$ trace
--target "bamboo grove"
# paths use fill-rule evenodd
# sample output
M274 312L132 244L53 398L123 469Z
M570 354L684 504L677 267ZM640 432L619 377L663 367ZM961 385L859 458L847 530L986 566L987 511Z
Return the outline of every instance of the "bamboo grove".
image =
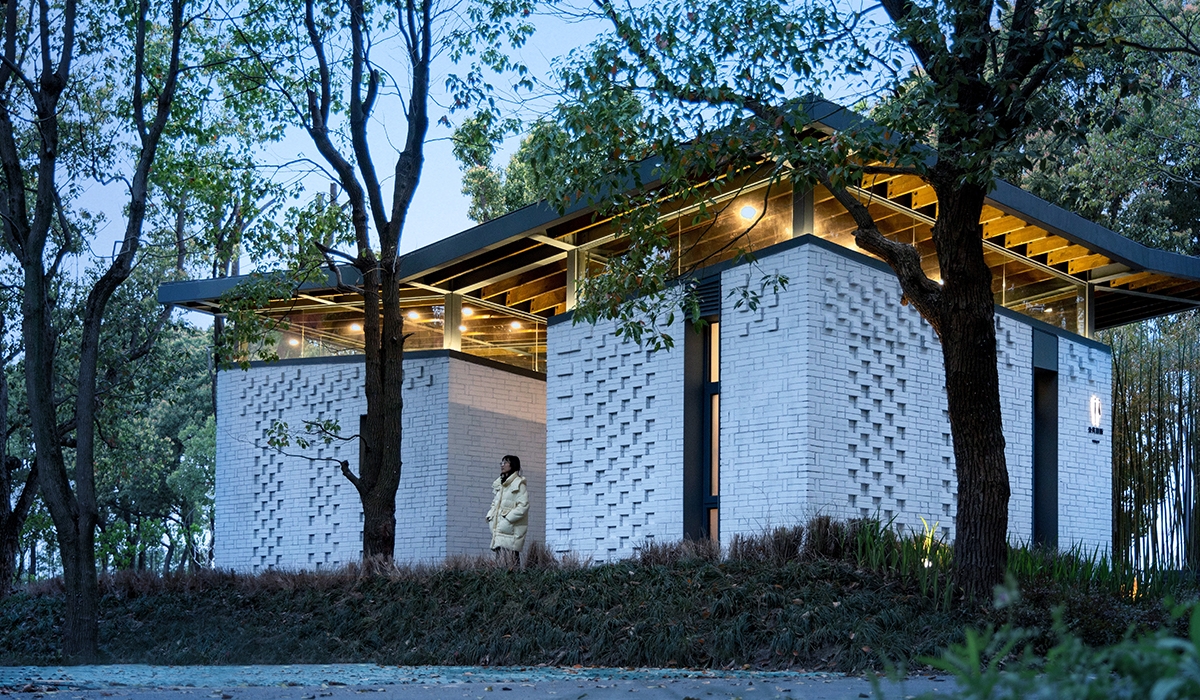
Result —
M1115 558L1136 569L1200 569L1200 431L1200 311L1173 316L1111 330L1101 339L1113 349L1113 529Z

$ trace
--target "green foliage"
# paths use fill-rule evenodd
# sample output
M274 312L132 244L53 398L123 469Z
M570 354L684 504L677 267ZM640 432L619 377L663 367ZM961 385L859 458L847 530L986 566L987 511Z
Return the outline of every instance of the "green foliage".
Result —
M562 167L561 163L548 164L546 160L562 150L569 135L554 122L541 119L532 125L503 169L494 166L492 162L498 143L520 126L513 120L497 125L492 114L483 112L464 121L453 133L454 153L463 172L462 192L470 198L469 218L481 223L494 219L552 195L554 172ZM629 119L635 118L641 109L635 101L628 101ZM604 165L594 156L592 166L599 168Z
M1003 174L1031 191L1143 244L1186 254L1195 253L1200 226L1194 202L1200 165L1200 113L1195 104L1195 79L1200 69L1200 56L1186 52L1146 52L1126 49L1081 54L1066 73L1058 76L1048 89L1045 99L1059 115L1057 124L1069 124L1072 128L1046 129L1030 134L1023 150L1025 160L1009 162ZM1136 12L1134 3L1116 7L1122 40L1149 46L1179 45L1176 30L1186 30L1194 20L1194 9L1169 2L1144 15Z
M954 697L983 700L991 698L1045 698L1113 700L1150 698L1157 700L1192 698L1200 695L1200 606L1192 606L1190 613L1190 635L1175 636L1165 629L1136 639L1128 636L1112 646L1090 647L1067 631L1060 614L1056 614L1054 626L1058 641L1044 656L1032 653L1029 643L1030 631L1009 626L983 632L968 630L965 643L955 645L941 658L927 659L928 663L954 675L960 689ZM1182 615L1187 609L1181 609L1175 614Z
M101 563L116 568L147 566L147 555L156 560L164 542L175 542L180 563L190 556L192 566L198 565L200 546L211 533L215 463L215 429L209 349L211 334L171 323L164 328L150 353L131 369L125 385L101 406L96 484L101 517L97 548Z
M1200 564L1200 531L1191 524L1198 494L1184 485L1193 484L1200 471L1200 397L1193 379L1200 370L1200 317L1192 312L1107 331L1100 337L1113 348L1113 469L1114 528L1120 559L1140 568L1185 567L1195 571Z
M294 431L287 422L275 419L265 432L269 446L280 451L294 444L303 451L321 444L328 446L335 442L350 439L341 437L341 425L336 419L325 419L313 421L303 421L304 428L303 432Z

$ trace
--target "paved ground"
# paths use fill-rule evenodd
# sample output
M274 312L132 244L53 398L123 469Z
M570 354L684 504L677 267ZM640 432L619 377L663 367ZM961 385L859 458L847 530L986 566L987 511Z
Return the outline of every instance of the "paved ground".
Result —
M686 671L659 669L482 668L474 667L385 667L365 664L221 667L182 667L122 665L70 667L0 667L0 695L23 698L71 698L126 700L304 700L347 700L369 694L381 700L427 700L440 699L501 700L507 692L514 698L552 698L556 700L712 700L729 699L854 700L873 697L894 700L922 697L947 697L955 685L945 677L930 676L912 677L900 683L884 682L877 693L866 679L821 673Z

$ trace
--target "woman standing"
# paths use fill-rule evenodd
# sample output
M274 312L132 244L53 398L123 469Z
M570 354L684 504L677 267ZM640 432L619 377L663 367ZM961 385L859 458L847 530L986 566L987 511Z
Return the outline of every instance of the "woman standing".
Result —
M525 478L520 475L520 459L510 454L502 458L501 475L493 483L494 498L487 516L491 531L491 547L503 562L514 567L519 565L520 557L528 527L528 517L529 503Z

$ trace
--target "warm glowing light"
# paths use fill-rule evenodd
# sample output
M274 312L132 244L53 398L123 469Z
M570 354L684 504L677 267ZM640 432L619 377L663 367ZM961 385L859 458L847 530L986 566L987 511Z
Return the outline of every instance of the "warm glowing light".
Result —
M1044 309L1044 312L1048 314L1054 312L1054 309L1049 307L1048 307Z
M462 307L461 312L463 316L471 316L474 312L473 308L467 307Z
M294 347L299 345L300 343L299 339L294 338L290 338L288 341L289 345Z
M522 324L518 321L513 321L510 325L513 330L518 330L522 328Z
M758 214L758 210L754 207L750 205L745 205L740 209L739 213L742 218L746 220L753 220Z
M362 328L361 324L355 322L350 324L349 329L353 332L361 332Z
M467 331L467 326L463 325L460 325L458 328L460 332L464 332Z
M407 315L409 319L413 320L417 320L421 317L418 312L414 310L415 311L409 311Z

